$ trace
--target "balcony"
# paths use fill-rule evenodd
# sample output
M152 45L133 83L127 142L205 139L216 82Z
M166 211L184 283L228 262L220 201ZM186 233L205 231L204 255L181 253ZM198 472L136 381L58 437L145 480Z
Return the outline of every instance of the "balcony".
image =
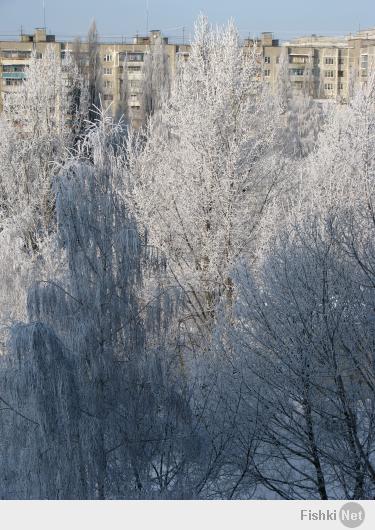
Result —
M144 55L146 55L142 52L120 52L119 55L119 61L121 62L125 61L132 62L144 62Z
M2 78L5 79L25 79L26 77L26 76L25 72L3 72L2 74Z
M289 58L289 63L295 65L305 65L310 63L310 58L305 56L293 56Z
M292 77L300 77L305 75L305 69L303 68L293 68L289 69L289 75Z
M31 57L31 51L15 50L1 50L0 53L0 57L5 58L17 60L28 59L32 58Z

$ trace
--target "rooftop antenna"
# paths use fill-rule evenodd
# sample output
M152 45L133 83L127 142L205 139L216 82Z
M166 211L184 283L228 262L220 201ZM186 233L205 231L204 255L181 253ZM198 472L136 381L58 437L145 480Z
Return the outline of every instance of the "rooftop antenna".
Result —
M146 34L148 34L149 30L149 0L146 0Z
M43 0L43 27L46 31L46 15L45 0Z

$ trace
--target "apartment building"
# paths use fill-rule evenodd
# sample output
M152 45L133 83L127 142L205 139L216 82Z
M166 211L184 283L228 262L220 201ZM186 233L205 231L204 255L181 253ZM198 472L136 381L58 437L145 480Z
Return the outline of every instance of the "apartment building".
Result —
M278 40L274 40L271 33L263 33L257 43L261 47L263 60L263 78L275 89L280 69L280 60L283 53L288 65L288 72L290 81L295 90L300 90L305 86L316 99L334 99L340 102L345 102L349 100L352 86L356 82L362 83L366 81L371 65L375 66L375 28L342 37L328 37L313 35L299 38L280 44ZM248 40L244 45L252 45L254 41Z
M112 114L116 113L120 103L122 88L124 63L128 71L126 77L127 83L128 105L132 121L136 125L141 121L141 114L142 69L146 54L150 52L151 46L162 43L168 58L171 74L175 73L178 56L187 57L189 52L189 46L169 43L168 38L162 36L160 31L151 31L148 36L136 36L129 42L99 43L99 51L103 77L102 96L103 105L110 107ZM0 111L3 99L10 92L15 90L22 83L26 76L29 61L34 51L40 58L48 46L52 46L58 56L63 58L67 52L73 53L76 49L76 42L57 42L54 35L48 35L44 29L36 29L33 35L21 35L19 41L0 41ZM81 43L79 52L81 57L85 58L88 54L88 48L87 43Z
M16 90L18 86L22 83L26 76L27 65L30 60L32 52L35 51L37 55L41 57L47 46L53 46L55 53L60 54L62 44L55 42L54 36L46 34L45 30L41 29L36 29L33 35L20 35L20 42L10 41L0 41L0 89L1 93L0 104L1 111L2 102L7 93Z
M327 37L314 35L298 38L288 42L281 43L269 32L265 32L257 39L245 39L244 46L249 47L255 44L260 48L263 65L263 79L275 89L280 69L280 60L282 53L286 59L289 78L294 88L299 91L305 85L315 98L334 99L343 102L348 101L352 84L355 80L365 83L371 64L375 64L375 28L342 37ZM128 104L131 119L135 125L140 123L142 116L141 101L142 73L145 57L155 43L162 43L167 54L172 75L175 74L178 57L189 58L189 45L171 43L158 31L152 31L146 36L138 36L127 42L100 43L99 47L103 78L103 104L109 106L114 114L119 107L121 98L124 63L127 69L127 84ZM58 42L53 35L48 35L44 28L39 28L31 35L21 35L19 41L0 41L0 111L3 99L9 91L16 90L26 76L28 63L33 51L41 57L47 46L52 46L61 58L69 51L74 51L75 42ZM81 51L83 55L87 54L87 44L82 42Z

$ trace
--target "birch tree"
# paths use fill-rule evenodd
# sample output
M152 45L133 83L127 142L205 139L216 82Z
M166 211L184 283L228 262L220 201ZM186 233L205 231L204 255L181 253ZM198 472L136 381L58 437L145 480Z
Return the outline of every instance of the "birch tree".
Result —
M245 253L253 260L258 252L256 241L267 206L275 195L281 176L281 168L277 155L279 114L257 78L260 74L257 51L246 55L240 43L233 23L224 28L212 29L205 18L201 17L197 20L195 37L188 62L181 66L171 92L170 101L164 104L159 120L151 120L144 139L145 149L130 148L129 162L134 178L133 201L141 219L149 228L151 241L167 255L171 278L183 289L188 309L187 322L201 325L214 319L217 302L223 297L231 298L233 286L230 270L236 259Z

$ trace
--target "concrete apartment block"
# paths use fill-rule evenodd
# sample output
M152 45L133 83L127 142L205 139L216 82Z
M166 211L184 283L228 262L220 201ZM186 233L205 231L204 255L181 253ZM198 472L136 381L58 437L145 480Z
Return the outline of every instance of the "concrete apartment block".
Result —
M298 38L288 42L280 43L271 32L265 32L257 39L245 39L244 46L249 47L256 45L260 51L263 65L263 80L275 88L278 76L280 57L283 51L287 54L288 72L293 87L299 91L306 85L315 98L324 99L334 99L340 102L347 102L350 96L350 89L354 81L365 82L370 68L375 60L375 28L342 37L327 37L314 35ZM103 104L111 107L111 112L116 113L120 100L124 63L126 57L128 88L128 104L132 121L137 126L141 121L141 109L142 71L145 56L156 42L162 42L168 55L172 77L175 73L178 58L188 59L190 46L171 43L158 31L152 31L146 36L137 36L130 42L99 43L99 47L103 76ZM45 28L37 28L32 35L21 34L19 41L0 41L0 110L7 93L16 90L25 77L32 51L42 55L47 46L52 46L61 59L68 50L73 51L75 43L67 41L56 41L55 36L47 34ZM87 53L87 42L80 45L82 54Z

